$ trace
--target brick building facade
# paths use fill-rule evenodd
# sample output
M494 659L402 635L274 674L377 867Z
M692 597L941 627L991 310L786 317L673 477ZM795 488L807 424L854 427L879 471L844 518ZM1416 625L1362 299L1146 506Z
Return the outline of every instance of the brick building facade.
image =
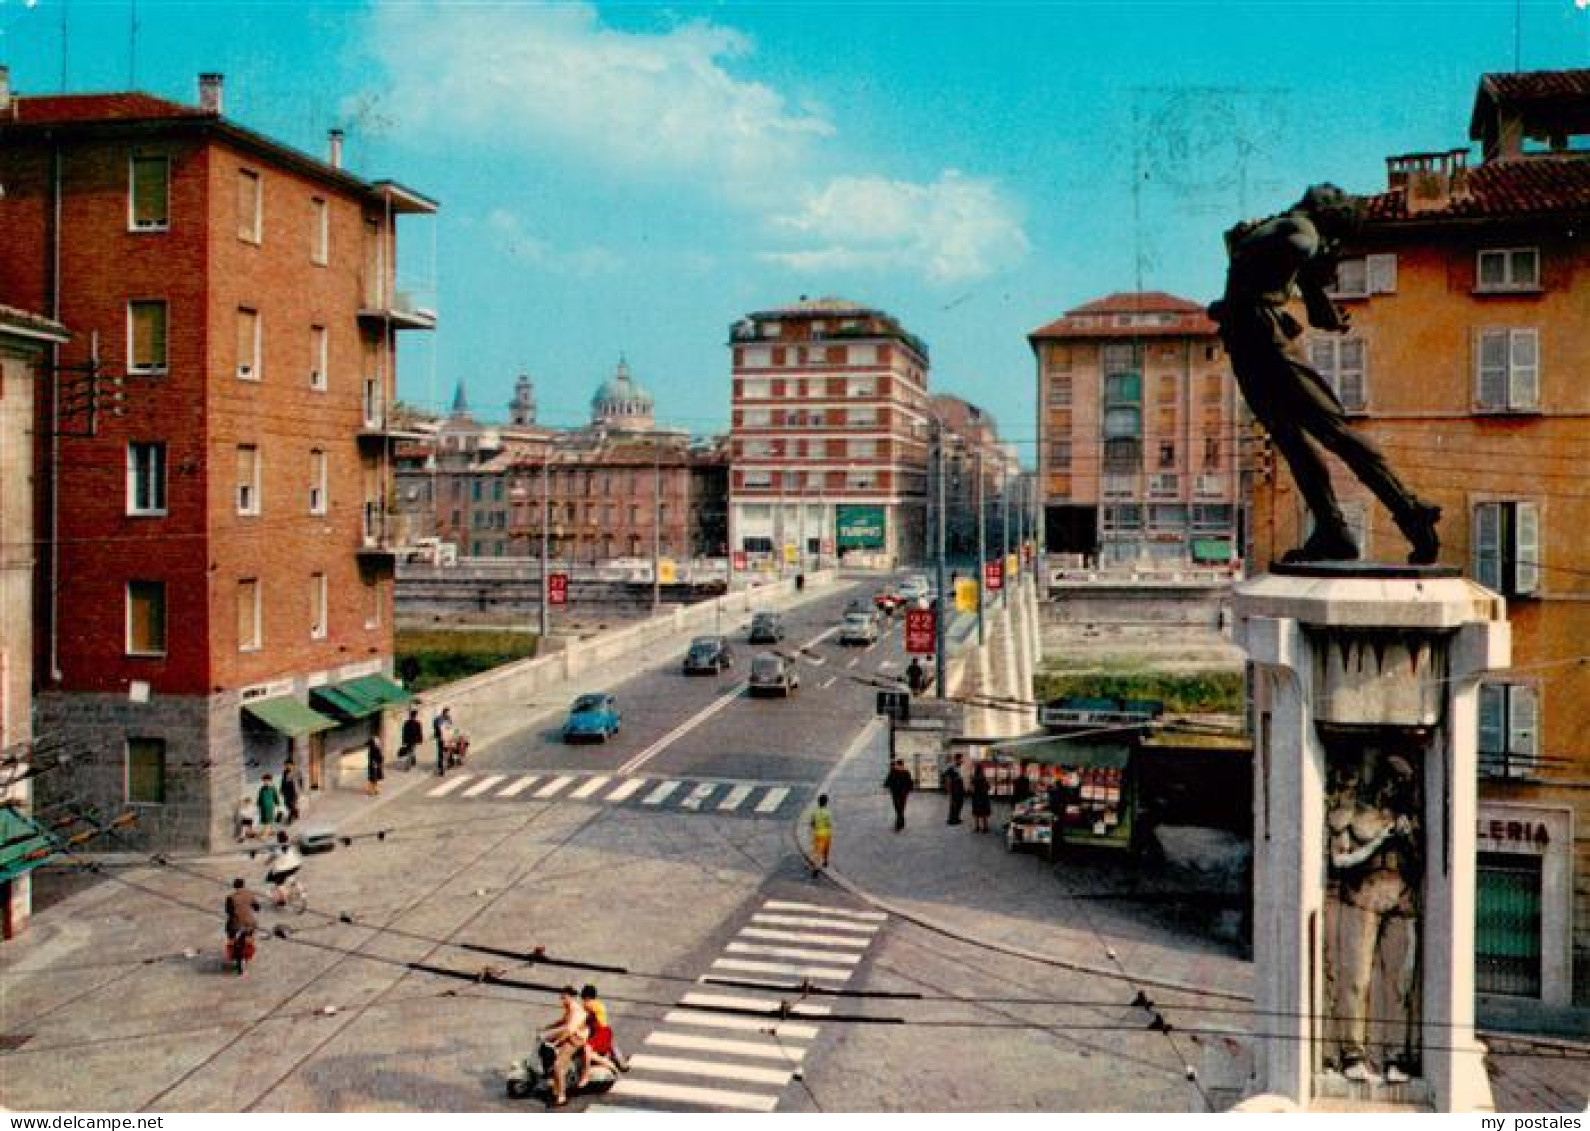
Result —
M336 755L363 742L402 693L381 677L391 668L392 555L388 527L388 407L393 401L396 332L435 324L396 288L396 217L434 212L432 201L390 182L367 182L340 168L340 137L322 162L223 117L220 76L204 76L198 107L136 93L8 98L0 119L0 225L9 243L0 263L0 301L42 310L78 329L62 363L98 366L122 385L122 414L102 414L93 435L64 436L37 461L42 547L35 611L39 724L72 748L72 769L40 782L57 802L107 813L130 807L140 816L128 843L207 847L231 835L241 799L293 752L308 787L331 786Z

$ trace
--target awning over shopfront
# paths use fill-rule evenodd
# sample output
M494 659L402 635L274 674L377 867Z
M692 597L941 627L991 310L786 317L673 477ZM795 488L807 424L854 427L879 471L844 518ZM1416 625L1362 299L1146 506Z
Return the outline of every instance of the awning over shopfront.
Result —
M24 874L45 862L59 851L59 841L30 818L11 805L0 805L0 882L5 882Z
M1124 768L1130 762L1131 752L1128 746L1112 743L1087 743L1067 740L1057 737L1045 737L1036 739L1028 738L993 745L991 749L999 755L1019 761L1083 768Z
M411 694L396 684L380 675L370 675L311 690L311 698L316 706L330 711L342 720L359 720L378 714L388 708L409 702L412 698Z
M336 720L319 713L289 695L245 704L242 710L253 718L288 738L296 738L330 729L338 725Z

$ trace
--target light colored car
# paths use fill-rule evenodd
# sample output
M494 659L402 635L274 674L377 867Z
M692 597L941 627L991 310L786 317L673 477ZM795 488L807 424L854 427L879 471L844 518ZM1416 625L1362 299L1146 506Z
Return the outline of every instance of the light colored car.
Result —
M748 681L748 690L751 695L778 695L787 697L795 692L800 686L799 676L794 663L774 653L762 653L753 658Z
M930 584L925 576L919 574L908 576L900 585L897 590L899 597L909 604L913 604L929 595L932 589Z
M853 612L846 615L840 627L838 640L841 645L858 644L872 645L878 638L878 630L876 621L873 615L867 612Z

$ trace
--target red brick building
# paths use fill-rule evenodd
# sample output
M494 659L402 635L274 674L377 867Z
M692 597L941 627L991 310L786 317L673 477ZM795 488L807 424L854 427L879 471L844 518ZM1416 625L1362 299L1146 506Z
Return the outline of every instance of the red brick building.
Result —
M906 561L921 560L929 428L927 346L888 313L841 299L803 299L792 306L751 313L731 327L732 375L732 467L730 485L730 548L754 566L791 564L835 552Z
M391 669L392 552L387 537L389 438L396 332L435 324L395 288L396 217L434 212L435 203L392 182L368 182L340 168L340 136L322 162L224 118L219 75L202 77L199 107L134 93L0 98L1 302L39 310L74 327L74 341L59 350L62 367L96 364L121 387L120 415L102 412L91 434L62 434L38 452L40 550L35 621L38 724L72 751L72 770L40 780L44 799L111 812L136 809L135 843L205 846L231 836L240 801L294 752L306 786L330 786L336 755L362 743L403 693L381 677ZM40 397L40 434L48 436L53 404Z

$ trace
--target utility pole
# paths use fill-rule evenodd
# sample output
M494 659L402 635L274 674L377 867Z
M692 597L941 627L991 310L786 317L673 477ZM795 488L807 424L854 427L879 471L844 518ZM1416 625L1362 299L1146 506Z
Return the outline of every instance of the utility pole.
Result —
M549 469L551 454L550 440L544 450L541 480L542 493L540 561L540 635L543 648L550 633L549 595L550 591L549 581L550 473Z
M654 437L653 442L654 466L654 512L652 550L652 575L653 579L652 610L654 616L658 613L660 606L660 560L661 538L661 479L660 472L661 454L660 449Z
M941 418L934 416L932 422L932 451L936 482L936 507L938 519L936 545L936 578L937 606L934 610L935 640L935 665L936 697L941 700L945 698L946 667L946 619L947 603L945 593L946 571L945 567L946 533L945 480L943 462L943 427Z
M985 643L984 610L984 593L986 574L986 549L984 499L984 473L982 452L980 448L976 454L977 498L976 513L978 543L977 548L978 568L975 579L977 599L977 625L979 647Z
M1001 569L1008 572L1008 564L1010 545L1010 534L1011 486L1008 468L1002 468L1002 546ZM1008 608L1009 578L1005 575L1001 595L1002 601Z

